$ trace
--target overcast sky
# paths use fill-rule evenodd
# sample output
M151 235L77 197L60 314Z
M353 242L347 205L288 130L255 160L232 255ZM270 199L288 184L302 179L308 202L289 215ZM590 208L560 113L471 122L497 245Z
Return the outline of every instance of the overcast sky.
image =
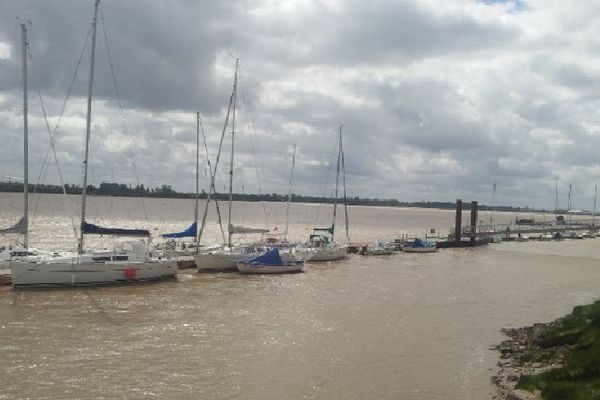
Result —
M294 183L296 193L330 196L334 187L337 126L343 124L348 195L406 200L478 200L489 205L494 181L498 183L497 204L555 208L555 180L558 176L560 207L566 207L569 182L573 184L572 207L591 209L600 171L600 3L550 0L509 1L445 0L329 0L325 1L287 0L198 1L192 0L103 0L98 28L91 153L91 184L112 181L153 186L170 183L176 190L194 191L195 111L200 111L213 163L233 81L235 57L240 57L240 84L236 125L235 192L287 193L293 142L299 144ZM40 173L49 142L37 91L44 97L50 125L54 129L91 25L94 0L3 0L0 4L0 176L22 177L22 110L20 33L17 17L31 21L29 36L33 64L30 68L30 181L58 182L55 164L50 163L47 173ZM56 137L57 155L67 183L81 183L90 46L89 42ZM222 192L227 184L230 138L228 134L218 173L217 189ZM105 43L110 50L123 108L120 112ZM201 187L206 187L205 154L201 153Z

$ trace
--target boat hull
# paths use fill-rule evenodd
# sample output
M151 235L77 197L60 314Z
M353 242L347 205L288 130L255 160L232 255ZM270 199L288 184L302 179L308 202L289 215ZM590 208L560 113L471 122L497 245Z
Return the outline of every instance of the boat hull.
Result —
M245 255L237 254L210 253L208 254L198 254L193 257L198 271L232 271L237 270L237 263L240 262L250 261L261 254L249 254Z
M309 261L313 262L314 261L332 261L344 259L347 257L347 251L345 247L340 247L338 248L318 248L310 258Z
M393 251L388 249L367 249L364 253L363 255L379 256L384 255L389 255L393 254Z
M96 263L92 262L72 263L53 263L14 261L11 265L11 279L13 287L18 288L26 287L79 286L117 284L139 282L172 278L176 276L178 269L176 263L171 261L161 261L110 263Z
M291 263L284 265L277 265L255 264L244 262L237 263L237 268L240 273L249 274L278 274L295 273L306 272L306 267L304 262Z
M432 253L437 251L437 247L420 247L406 246L402 246L401 249L403 252L410 253Z

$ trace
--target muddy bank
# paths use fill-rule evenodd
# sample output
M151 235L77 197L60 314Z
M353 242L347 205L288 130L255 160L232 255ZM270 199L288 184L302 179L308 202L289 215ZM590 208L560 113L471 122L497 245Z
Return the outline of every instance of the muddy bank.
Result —
M569 348L569 345L557 346L540 346L541 338L551 329L555 328L559 320L548 323L538 323L528 327L503 329L502 332L510 338L491 348L500 352L500 359L497 364L500 370L492 377L492 381L496 386L497 392L493 400L518 400L541 399L539 391L533 393L515 388L522 375L536 375L554 369L562 367Z

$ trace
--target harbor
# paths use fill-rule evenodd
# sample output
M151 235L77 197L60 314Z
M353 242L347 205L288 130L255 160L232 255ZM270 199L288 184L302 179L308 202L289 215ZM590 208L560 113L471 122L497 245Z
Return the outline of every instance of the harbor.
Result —
M413 226L401 224L395 229L381 229L368 236L362 228L352 228L352 240L345 245L345 253L362 255L387 255L411 250L405 247L417 240L423 240L433 246L432 250L490 245L508 241L549 240L553 242L567 238L571 239L596 238L596 219L583 216L558 217L551 214L537 214L538 222L533 217L525 225L516 214L495 212L497 224L483 224L493 214L489 211L479 212L477 202L471 202L466 208L458 198L455 210L420 210L443 216L443 224L439 221L413 221ZM164 259L178 260L178 256L169 256L168 245L177 243L171 239L161 238L161 226L174 227L183 223L164 221L151 222L148 218L148 209L138 216L137 222L124 222L125 226L144 225L154 234L148 243L158 249L155 253ZM262 209L262 218L248 219L242 211L246 224L260 226L265 220L276 218L270 223L277 233L278 226L290 225L289 205L271 203L266 211L265 204L239 203L244 208ZM44 238L32 231L33 239L45 248L61 252L72 250L72 233L67 225L57 221L53 235ZM292 214L291 242L287 247L292 250L297 246L304 247L311 232L310 226L327 224L326 214L318 216L311 222L302 219L300 226ZM220 227L217 223L218 215L211 214L207 227L207 243L196 250L201 253L218 245ZM270 248L278 246L277 241L271 244L264 240L272 235L267 228L264 233L254 234L242 239L242 244L260 246L262 253ZM96 251L104 251L112 246L114 236L110 235L89 236L90 247ZM158 214L165 213L166 203L191 204L190 200L162 199L152 199L151 203L156 207L153 211ZM151 199L98 198L101 203L130 203L129 210L136 203L147 202ZM4 269L0 269L0 285L11 285L9 264L5 262ZM180 270L198 268L193 258L185 257L177 262ZM18 194L4 194L10 204L17 210L19 198ZM354 210L395 210L385 207L350 207ZM295 208L318 208L318 215L323 205L297 204ZM52 202L58 195L37 195L45 201ZM196 251L192 242L188 241L188 252L193 255ZM64 213L70 206L64 206L53 212ZM69 200L76 204L78 196L68 196ZM94 217L104 219L111 217L107 214ZM411 208L395 209L400 213ZM446 230L438 227L448 223ZM310 257L303 255L304 259L311 262ZM114 224L124 224L115 220ZM457 230L461 232L460 236L456 235ZM207 272L215 271L209 267ZM450 222L454 222L454 226L449 226ZM585 235L577 234L584 231Z
M313 264L305 274L276 276L247 276L234 273L199 273L192 269L180 271L175 280L138 285L52 290L14 290L0 287L0 354L5 372L0 379L0 392L9 398L66 395L70 398L92 397L145 398L150 395L163 398L236 397L248 399L307 398L404 398L418 400L434 399L491 398L495 390L490 380L497 368L498 354L489 347L504 340L500 329L555 318L598 295L595 283L600 276L597 239L550 242L508 242L477 248L444 249L428 255L401 253L380 257L350 256L346 260ZM451 226L456 214L451 210L398 209L382 207L349 207L353 220L350 239L369 242L375 237L424 235L432 227ZM32 234L32 243L60 246L72 244L71 228L63 222L67 214L54 195L43 195ZM186 219L185 205L193 200L161 199L146 202L152 232L167 232ZM108 218L111 210L120 209L118 217L127 227L146 222L141 208L134 206L140 199L91 197L90 210L93 220ZM298 204L290 219L290 238L304 238L310 231L307 226L321 226L330 218L317 212L319 205ZM243 202L236 207L248 224L261 221L262 204ZM1 194L3 218L21 206L18 194ZM270 218L277 227L285 222L285 204L270 204ZM216 220L211 218L209 239L220 237ZM495 213L498 222L514 220L514 214ZM284 369L290 378L271 378ZM91 245L101 247L103 238L93 238Z
M599 132L595 5L533 0L403 1L399 2L231 1L112 2L104 0L33 2L9 0L0 6L0 400L50 399L431 400L589 400L600 398L600 234L597 221Z

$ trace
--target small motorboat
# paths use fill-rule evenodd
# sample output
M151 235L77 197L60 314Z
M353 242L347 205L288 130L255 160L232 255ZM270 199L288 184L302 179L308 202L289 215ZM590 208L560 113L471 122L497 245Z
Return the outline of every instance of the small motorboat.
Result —
M412 243L406 243L401 246L401 250L404 252L413 253L431 253L437 251L437 246L435 242L420 239L416 238Z
M393 251L385 242L381 240L377 240L376 242L366 246L360 254L363 255L392 255Z
M249 261L242 261L237 263L237 268L240 273L255 274L276 274L289 273L306 272L304 260L284 260L279 253L279 249L275 246L264 254Z

